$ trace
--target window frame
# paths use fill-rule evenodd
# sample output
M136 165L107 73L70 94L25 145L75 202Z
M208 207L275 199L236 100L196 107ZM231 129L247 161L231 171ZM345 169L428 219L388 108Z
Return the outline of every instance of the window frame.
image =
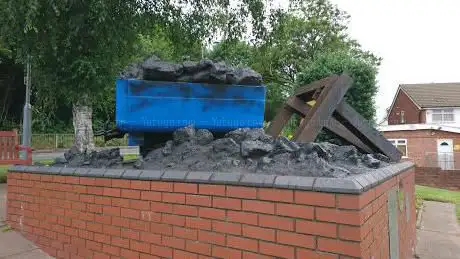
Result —
M389 140L391 144L397 148L399 147L397 146L405 146L405 154L407 155L403 155L402 158L408 158L408 143L407 139L403 138L396 138L394 139L388 139L388 142ZM402 142L404 143L399 143Z
M433 109L431 113L431 121L434 123L444 124L448 124L455 123L455 111L452 107L451 109ZM440 116L441 120L439 121L434 119L435 115ZM445 120L446 116L451 116L452 118L452 120Z
M400 113L400 124L405 124L406 123L405 116L405 112L403 109Z

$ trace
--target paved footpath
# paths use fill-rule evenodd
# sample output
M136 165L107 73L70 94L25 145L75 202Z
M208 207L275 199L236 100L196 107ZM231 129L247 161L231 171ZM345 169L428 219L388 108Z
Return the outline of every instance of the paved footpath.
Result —
M8 229L5 223L6 213L6 184L0 184L0 259L39 259L52 258L42 251L36 246L31 242L26 239L18 233L12 230L4 231Z
M3 225L6 218L6 191L7 185L5 184L0 184L0 227Z
M417 230L417 254L420 259L456 259L460 258L460 228L455 215L455 204L425 201L421 220L420 229Z

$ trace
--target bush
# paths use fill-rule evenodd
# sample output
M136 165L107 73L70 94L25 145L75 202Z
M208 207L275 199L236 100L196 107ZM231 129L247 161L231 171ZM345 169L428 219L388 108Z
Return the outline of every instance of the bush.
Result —
M0 166L0 183L6 183L7 181L7 173L8 167L6 166Z

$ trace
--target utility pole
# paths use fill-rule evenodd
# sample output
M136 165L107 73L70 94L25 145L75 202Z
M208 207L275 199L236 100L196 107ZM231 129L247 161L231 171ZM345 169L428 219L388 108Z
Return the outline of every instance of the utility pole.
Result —
M204 59L204 55L205 49L204 43L202 43L201 48L201 59Z
M25 147L31 147L31 121L32 119L30 99L31 83L31 59L29 54L27 58L25 79L26 91L25 102L23 110L23 118L22 141L22 145ZM21 155L21 159L26 159L27 157L27 151L22 151L20 155Z

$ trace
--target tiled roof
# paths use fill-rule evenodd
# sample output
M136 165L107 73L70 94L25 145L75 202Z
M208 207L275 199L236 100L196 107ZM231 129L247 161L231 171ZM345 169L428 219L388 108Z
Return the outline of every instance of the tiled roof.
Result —
M404 84L400 85L401 89L419 106L422 108L449 107L460 107L460 83L431 83L429 84Z

